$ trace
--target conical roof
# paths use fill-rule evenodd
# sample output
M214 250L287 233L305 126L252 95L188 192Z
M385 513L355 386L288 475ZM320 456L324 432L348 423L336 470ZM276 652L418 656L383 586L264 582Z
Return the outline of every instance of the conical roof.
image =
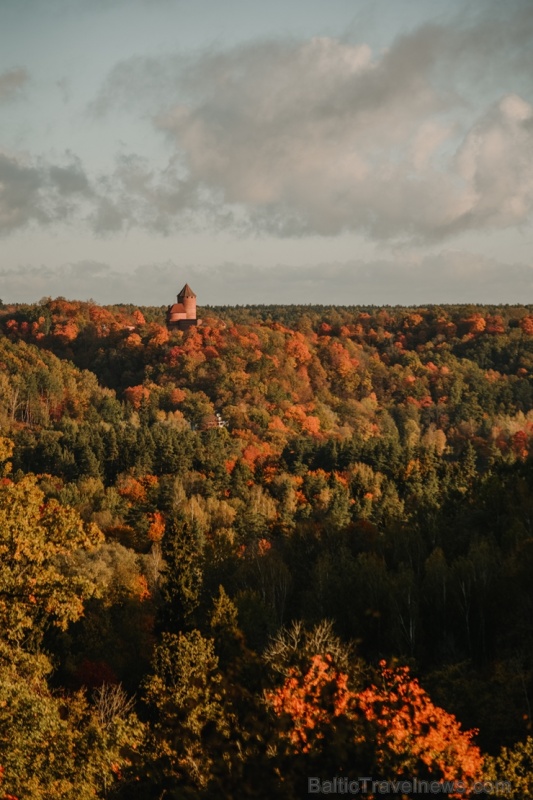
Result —
M195 294L187 283L185 285L178 295L178 299L181 299L185 297L191 297L196 298Z

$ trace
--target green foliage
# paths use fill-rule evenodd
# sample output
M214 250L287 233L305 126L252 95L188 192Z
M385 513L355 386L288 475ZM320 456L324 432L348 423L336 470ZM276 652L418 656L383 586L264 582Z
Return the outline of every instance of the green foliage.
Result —
M154 673L148 680L146 686L146 699L155 717L150 745L150 757L155 773L165 788L171 789L183 782L199 789L207 786L212 775L214 752L207 744L217 742L222 745L229 736L230 730L229 723L225 716L222 680L212 640L203 638L198 630L194 630L187 634L163 634L159 645L154 652Z
M44 494L39 489L34 478L27 476L16 483L6 480L0 483L0 605L1 636L8 642L20 642L30 633L34 636L50 622L63 628L83 614L83 600L94 592L94 582L80 571L74 571L69 576L65 574L78 550L88 550L95 547L101 539L101 534L94 524L84 525L76 512L52 500L45 502Z
M102 691L94 704L89 703L83 693L66 696L51 693L46 682L46 673L50 671L50 666L44 657L29 656L18 650L8 650L2 644L0 656L0 760L4 769L4 791L18 797L30 797L34 800L46 800L55 797L77 800L109 796L122 774L129 766L143 735L142 727L133 713L129 701L107 705L107 713L103 714ZM108 695L118 690L107 688Z
M496 757L487 759L485 766L485 780L491 782L495 787L494 795L508 797L514 800L530 800L533 796L533 738L529 735L526 740L518 743L512 748L502 748L501 753ZM497 783L501 783L501 789L497 791ZM504 784L508 784L509 788Z

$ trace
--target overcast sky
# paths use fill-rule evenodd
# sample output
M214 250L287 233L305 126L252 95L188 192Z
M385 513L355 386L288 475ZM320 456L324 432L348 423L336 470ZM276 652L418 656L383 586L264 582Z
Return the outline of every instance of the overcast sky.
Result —
M419 304L445 302L533 302L533 0L191 0L0 0L0 298L5 301L34 301L48 295L108 302L168 304L187 280L203 304L252 303Z

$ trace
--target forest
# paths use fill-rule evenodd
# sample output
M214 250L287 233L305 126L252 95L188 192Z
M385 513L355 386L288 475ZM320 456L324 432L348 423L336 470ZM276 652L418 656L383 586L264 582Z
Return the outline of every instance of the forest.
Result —
M294 800L309 796L310 777L324 782L374 776L360 796L415 797L405 781L439 781L440 796L533 798L533 306L328 307L324 306L202 307L202 326L168 331L164 309L45 298L35 305L0 303L0 795L5 800L201 800L243 798Z

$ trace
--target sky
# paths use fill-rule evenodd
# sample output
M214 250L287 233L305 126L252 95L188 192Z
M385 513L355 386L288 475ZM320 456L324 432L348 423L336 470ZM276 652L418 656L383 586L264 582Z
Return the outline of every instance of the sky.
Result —
M34 302L46 296L114 303L169 305L186 281L196 291L200 305L282 303L425 305L431 303L533 303L533 0L195 0L0 0L0 298L5 302Z

